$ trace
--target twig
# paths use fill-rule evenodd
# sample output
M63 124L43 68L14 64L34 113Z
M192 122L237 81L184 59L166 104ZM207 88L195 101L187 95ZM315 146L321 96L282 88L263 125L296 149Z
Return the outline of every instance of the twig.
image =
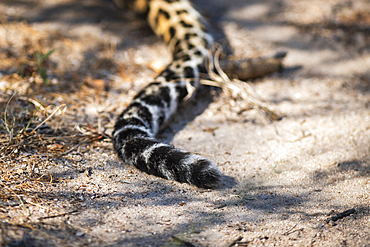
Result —
M345 212L340 213L335 216L331 217L326 220L326 223L329 223L330 221L334 221L334 222L345 217L350 215L351 214L355 213L356 211L353 207L352 209L344 211Z
M295 231L297 230L292 230L298 225L296 224L284 233L282 234L284 235L288 235L294 232Z
M345 212L340 213L335 216L329 218L324 222L326 223L319 226L319 231L315 233L311 240L310 246L312 246L315 241L316 241L315 239L322 230L324 228L325 224L329 224L331 222L329 221L334 221L334 222L345 217L350 215L351 214L356 212L356 211L353 207L352 209L344 211Z
M73 151L86 142L89 138L86 138L80 142L70 149L64 152L57 154L55 155L58 156L63 156Z
M38 220L41 220L53 218L62 217L68 215L74 214L80 212L77 210L73 210L73 211L61 214L49 216L41 217L38 218Z

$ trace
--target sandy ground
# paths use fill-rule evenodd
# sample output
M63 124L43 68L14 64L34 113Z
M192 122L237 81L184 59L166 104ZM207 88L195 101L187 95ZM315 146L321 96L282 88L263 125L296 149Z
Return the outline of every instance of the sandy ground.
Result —
M242 102L234 101L218 90L203 88L196 99L183 109L170 125L159 137L179 148L201 154L213 161L225 175L225 182L221 189L205 190L144 174L118 161L108 140L83 146L61 157L45 153L13 152L11 158L1 153L2 176L0 213L1 221L0 243L4 246L370 246L370 5L369 1L313 0L263 0L257 1L235 0L199 0L196 5L219 26L214 29L217 36L228 40L238 56L249 57L268 55L280 50L288 51L282 72L255 81L251 84L272 109L281 115L282 119L266 126L254 110L245 111L241 108ZM111 132L114 116L127 106L134 94L154 77L159 69L169 62L170 56L164 44L153 35L143 22L125 10L118 10L108 1L89 0L82 3L74 0L40 1L5 0L0 2L0 16L2 23L0 30L0 86L4 103L10 98L17 84L19 95L57 106L67 104L68 123L60 122L61 126L71 126L78 130L89 125ZM23 53L31 54L37 50L45 54L52 49L56 50L50 57L48 75L52 85L48 86L38 80L11 76L18 68ZM22 198L15 196L19 190L13 182L19 177L32 173L48 174L48 182L35 181L41 185L22 189ZM353 213L337 220L327 220L349 209L354 209ZM13 197L5 193L8 185L12 185ZM32 87L42 91L41 95L32 92ZM279 132L279 137L273 130L274 125Z

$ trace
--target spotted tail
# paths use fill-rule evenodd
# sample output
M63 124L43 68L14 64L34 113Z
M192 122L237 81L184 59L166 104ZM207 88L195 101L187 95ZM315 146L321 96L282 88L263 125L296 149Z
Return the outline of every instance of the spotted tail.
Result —
M154 81L147 86L135 97L130 105L119 116L115 125L113 135L114 147L119 156L124 162L134 166L144 172L164 178L194 185L199 187L210 188L218 187L222 179L222 174L211 162L197 155L186 152L156 140L155 136L177 110L180 103L186 98L192 95L189 88L199 88L200 71L204 71L204 64L212 42L212 37L204 31L204 27L201 23L199 14L187 0L173 1L165 0L143 1L129 1L129 7L137 12L145 14L150 25L157 35L162 37L172 50L173 60L160 74Z

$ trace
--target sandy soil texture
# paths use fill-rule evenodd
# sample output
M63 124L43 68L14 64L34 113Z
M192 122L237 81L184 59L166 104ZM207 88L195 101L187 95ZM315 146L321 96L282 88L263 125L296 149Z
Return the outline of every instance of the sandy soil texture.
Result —
M1 123L0 184L0 245L5 246L370 246L370 3L366 0L196 0L199 9L210 21L215 36L223 42L229 42L238 57L255 57L269 55L277 51L288 51L283 71L249 83L271 109L282 119L266 125L258 112L244 107L246 102L232 99L220 90L207 87L202 88L196 99L184 107L159 137L179 148L200 154L214 162L226 176L222 189L205 190L148 175L124 164L117 159L109 139L115 116L127 106L134 95L156 75L170 60L170 54L165 45L150 31L145 22L126 10L118 9L111 1L87 0L2 0L0 4L0 98Z

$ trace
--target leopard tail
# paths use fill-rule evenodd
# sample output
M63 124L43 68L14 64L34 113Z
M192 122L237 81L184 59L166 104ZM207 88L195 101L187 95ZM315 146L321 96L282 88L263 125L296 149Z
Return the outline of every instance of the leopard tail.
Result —
M209 161L197 155L183 151L163 142L158 141L155 137L158 132L170 119L177 110L179 105L184 99L192 95L188 88L197 89L199 85L200 73L204 71L204 64L212 42L212 37L206 32L200 16L187 0L173 1L157 0L155 1L130 1L130 8L138 12L145 14L150 25L156 34L162 37L171 49L173 56L173 61L152 82L136 95L132 102L118 117L114 128L113 137L114 147L119 157L126 163L134 166L144 172L160 177L205 188L215 188L219 186L222 180L222 173ZM134 5L138 2L142 4Z

